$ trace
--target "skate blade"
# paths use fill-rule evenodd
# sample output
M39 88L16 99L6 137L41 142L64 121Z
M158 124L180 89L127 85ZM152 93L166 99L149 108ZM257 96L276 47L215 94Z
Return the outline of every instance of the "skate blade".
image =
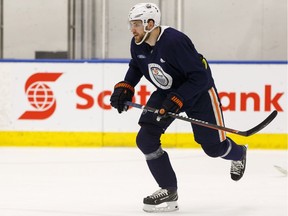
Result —
M178 203L175 201L171 201L173 202L165 202L158 205L154 205L144 204L143 210L146 212L152 213L163 212L171 212L179 210Z

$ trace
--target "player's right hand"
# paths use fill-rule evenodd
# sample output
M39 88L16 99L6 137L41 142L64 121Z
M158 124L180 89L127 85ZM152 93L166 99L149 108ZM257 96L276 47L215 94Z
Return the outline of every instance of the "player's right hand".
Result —
M164 118L167 118L168 116L168 112L177 113L183 106L183 100L181 96L174 92L172 92L168 94L166 98L163 102L161 107L158 112L157 119L157 121L159 121Z
M114 86L114 91L111 96L110 101L111 106L117 109L119 113L122 113L123 111L127 111L128 107L123 103L126 101L132 101L132 97L134 96L134 88L132 85L125 81L121 81Z

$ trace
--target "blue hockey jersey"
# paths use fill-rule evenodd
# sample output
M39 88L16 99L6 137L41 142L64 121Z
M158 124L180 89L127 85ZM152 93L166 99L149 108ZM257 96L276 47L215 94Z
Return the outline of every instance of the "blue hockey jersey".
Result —
M133 38L131 42L130 52L132 57L129 64L129 68L124 79L135 87L143 76L151 82L157 89L166 93L175 92L181 96L184 100L184 102L192 99L203 92L209 90L214 84L209 66L205 68L205 64L202 63L202 56L198 53L190 39L183 33L173 28L161 26L161 32L154 47L146 43L136 45Z

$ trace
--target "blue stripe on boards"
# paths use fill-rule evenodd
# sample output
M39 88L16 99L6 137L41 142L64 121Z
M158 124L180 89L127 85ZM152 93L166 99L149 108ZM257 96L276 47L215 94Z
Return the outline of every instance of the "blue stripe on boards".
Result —
M68 59L0 59L0 63L5 63L9 62L16 63L129 63L129 59L76 59L72 60ZM262 60L264 61L256 60L247 61L229 60L209 60L207 61L211 64L288 64L288 61L280 60Z

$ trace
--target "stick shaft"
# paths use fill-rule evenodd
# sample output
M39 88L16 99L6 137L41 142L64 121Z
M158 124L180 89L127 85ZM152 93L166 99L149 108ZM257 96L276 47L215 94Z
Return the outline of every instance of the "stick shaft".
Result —
M205 127L216 130L220 130L231 133L236 134L243 136L250 136L258 132L268 125L277 115L277 111L275 109L268 117L259 124L257 125L251 129L246 131L242 131L222 126L214 124L200 120L192 118L179 115L179 114L168 112L168 115L176 119L184 120L193 124L199 125ZM124 103L128 106L134 107L140 109L145 110L149 112L158 113L158 110L152 107L142 105L128 101Z

